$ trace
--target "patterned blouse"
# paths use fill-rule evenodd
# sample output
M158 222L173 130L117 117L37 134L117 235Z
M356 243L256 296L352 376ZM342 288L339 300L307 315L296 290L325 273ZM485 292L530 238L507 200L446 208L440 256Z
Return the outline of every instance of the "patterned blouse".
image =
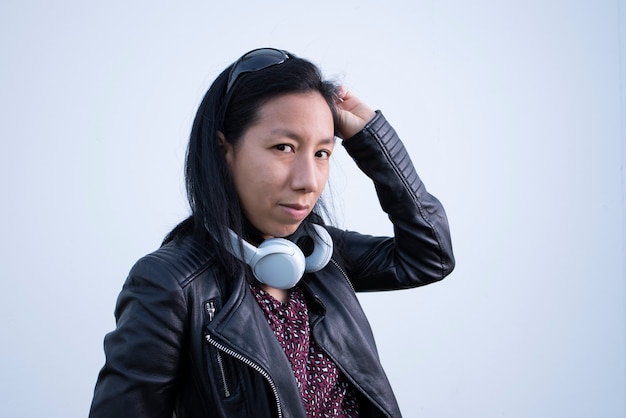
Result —
M277 300L257 285L251 285L251 289L264 313L270 326L288 358L298 385L308 417L358 418L358 405L355 394L350 384L332 361L310 337L308 311L305 298L302 290L296 287L289 292L289 299L287 303L283 303Z

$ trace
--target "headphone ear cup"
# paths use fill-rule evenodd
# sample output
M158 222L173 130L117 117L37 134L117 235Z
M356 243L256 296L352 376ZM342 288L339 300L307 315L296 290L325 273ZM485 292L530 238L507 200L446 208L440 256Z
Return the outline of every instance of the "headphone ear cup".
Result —
M271 238L264 241L258 248L239 238L233 231L229 229L231 242L225 245L226 249L239 259L247 263L258 281L272 287L280 289L289 289L295 286L302 277L305 272L313 272L318 271L325 267L330 260L333 252L333 243L329 233L324 227L314 224L315 233L310 237L313 241L313 252L305 258L303 251L294 243L284 238Z
M309 273L318 271L322 269L327 265L331 258L333 253L333 242L327 230L323 227L317 224L313 224L315 231L313 252L305 258L305 272Z
M305 258L301 250L293 243L285 239L279 238L272 238L266 240L257 248L256 253L249 264L257 280L272 287L279 289L291 289L298 283L305 271Z

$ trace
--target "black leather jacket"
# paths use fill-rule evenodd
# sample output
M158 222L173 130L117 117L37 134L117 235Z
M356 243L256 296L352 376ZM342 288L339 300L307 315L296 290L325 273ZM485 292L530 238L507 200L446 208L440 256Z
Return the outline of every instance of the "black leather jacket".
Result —
M98 377L90 417L172 417L173 410L179 418L218 417L270 417L301 418L306 416L290 365L249 288L245 277L226 277L220 274L209 249L200 246L191 238L171 242L138 261L132 270L119 296L116 308L117 328L105 337L106 362ZM322 271L304 276L300 283L307 297L312 337L337 365L356 389L362 417L397 417L401 415L390 385L380 363L372 332L355 292L411 288L440 280L453 270L454 262L446 217L440 202L426 191L397 135L381 114L377 116L356 136L343 143L363 172L374 181L382 208L389 216L395 228L395 238L374 237L328 227L334 242L333 259Z

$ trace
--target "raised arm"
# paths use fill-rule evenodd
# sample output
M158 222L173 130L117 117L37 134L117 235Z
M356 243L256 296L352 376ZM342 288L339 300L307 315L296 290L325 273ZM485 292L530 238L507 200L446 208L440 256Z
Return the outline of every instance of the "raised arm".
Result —
M350 278L356 290L386 290L415 287L441 280L455 268L447 216L439 200L429 193L420 179L406 150L395 131L380 112L375 112L349 92L340 91L341 124L340 132L346 135L343 145L360 168L374 183L382 209L387 213L394 226L394 237L387 238L367 236L352 232L342 232L335 240Z

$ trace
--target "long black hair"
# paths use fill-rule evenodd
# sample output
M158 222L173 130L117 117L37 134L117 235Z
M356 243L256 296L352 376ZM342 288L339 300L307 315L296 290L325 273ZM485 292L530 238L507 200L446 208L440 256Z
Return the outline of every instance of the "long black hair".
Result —
M192 215L176 226L166 237L163 244L192 234L200 242L208 246L213 242L230 242L227 227L250 241L257 242L261 240L260 235L244 216L218 137L218 132L222 133L226 141L235 146L250 126L257 120L261 106L270 100L284 94L318 92L326 100L333 115L335 131L338 125L336 84L323 79L320 69L309 61L289 54L289 58L282 63L262 70L241 74L231 89L227 91L229 75L234 64L226 68L215 80L205 95L195 116L186 155L185 175L186 189ZM219 260L228 271L233 271L239 263L220 244L215 247ZM303 222L305 229L311 222L322 223L326 215L326 210L320 198L311 213Z

